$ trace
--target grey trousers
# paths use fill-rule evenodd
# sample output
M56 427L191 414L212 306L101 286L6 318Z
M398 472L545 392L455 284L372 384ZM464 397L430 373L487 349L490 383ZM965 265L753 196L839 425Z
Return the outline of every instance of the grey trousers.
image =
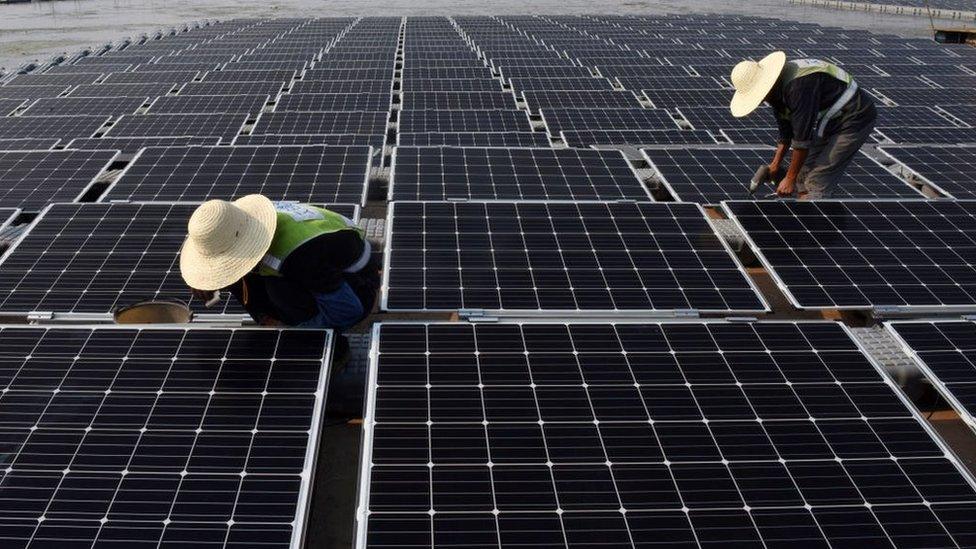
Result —
M874 128L874 123L866 125L857 131L828 136L816 141L810 149L806 160L798 175L797 180L800 187L806 190L808 200L832 198L836 192L846 169L863 144L868 140Z

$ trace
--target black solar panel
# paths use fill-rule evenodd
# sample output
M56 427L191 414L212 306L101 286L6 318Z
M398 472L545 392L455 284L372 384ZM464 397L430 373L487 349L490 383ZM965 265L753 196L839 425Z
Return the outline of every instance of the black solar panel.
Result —
M595 75L588 67L566 66L504 66L499 69L501 75L504 80L523 78L591 78Z
M403 110L469 110L516 109L516 104L512 93L498 91L496 92L435 92L403 93Z
M131 72L119 72L107 75L101 82L105 84L150 83L183 83L191 81L197 77L199 73L194 70L164 71L150 71ZM89 84L92 82L85 82Z
M102 84L78 86L72 90L68 97L98 97L103 98L126 97L153 97L167 94L175 88L179 88L179 84L165 83L135 83L131 84Z
M678 125L667 111L663 109L571 109L543 109L540 114L550 134L557 135L563 131L586 130L651 130L678 129Z
M170 147L148 148L136 158L103 197L103 201L122 200L137 201L203 201L215 198L230 199L252 194L263 194L274 200L285 200L309 203L338 203L359 204L364 202L371 161L371 149L367 147L308 146L217 147Z
M423 147L434 146L475 147L550 147L550 141L547 134L539 132L489 132L419 133L401 133L397 137L399 146L419 146Z
M73 88L66 86L50 85L52 86L28 86L6 87L0 87L0 99L33 99L47 97L58 97Z
M920 536L935 547L949 547L971 531L963 510L973 508L972 477L858 346L842 324L823 322L767 322L737 323L696 321L663 323L381 324L376 328L365 430L357 548L531 545L542 547L776 547L913 546Z
M712 130L729 129L776 128L776 121L771 109L767 108L761 108L748 116L739 118L733 117L728 106L696 107L679 107L675 110L696 129L708 129Z
M947 146L917 146L915 147L882 147L883 151L914 173L918 178L953 198L964 199L976 198L976 146L965 147Z
M490 79L494 77L490 68L484 67L438 68L429 68L423 67L417 68L405 67L402 72L402 77L404 80L423 79L460 79L479 78ZM388 71L392 76L392 69Z
M448 79L420 80L415 79L402 81L402 88L404 93L428 92L497 92L502 91L501 81L491 79Z
M89 137L93 135L110 119L106 116L79 116L45 117L32 117L28 116L8 117L0 117L0 139L47 138L69 139L79 137Z
M56 74L18 74L14 76L4 84L4 87L33 86L69 86L91 84L100 78L103 74L96 72L90 73Z
M327 331L294 330L145 328L141 329L9 326L0 329L5 369L0 407L4 426L3 539L6 547L49 546L68 547L181 545L229 548L257 543L270 547L296 546L304 534L329 369L331 333Z
M693 76L640 76L636 77L623 77L617 79L623 88L634 91L647 90L710 90L727 88L728 85L716 79L709 77Z
M960 105L940 106L939 108L943 111L954 117L963 123L971 127L976 127L976 104L972 104L968 105Z
M183 86L179 92L178 96L218 96L241 95L268 95L275 98L282 90L283 84L279 82L193 82Z
M369 69L351 69L347 70L327 69L310 69L305 71L302 78L305 81L341 81L345 80L352 81L366 81L370 80L392 82L394 74L394 68L391 66L387 68Z
M611 82L604 78L582 77L584 78L512 78L510 81L511 87L518 92L529 90L546 90L550 91L565 90L573 90L577 91L590 90L612 90L613 86Z
M376 149L382 149L386 140L386 136L381 134L276 134L272 135L242 135L235 138L234 145L327 145L362 146L370 146Z
M45 98L39 99L33 103L22 113L26 116L69 116L78 114L108 116L117 116L133 113L149 101L149 97L64 97L62 98Z
M392 90L392 78L388 80L361 80L339 81L296 81L291 87L290 93L295 95L302 94L351 94L382 93L389 94Z
M22 139L0 139L0 150L48 150L60 143L60 139L54 138L39 138L35 139L27 138Z
M640 92L655 108L669 108L691 106L705 106L709 105L722 106L728 104L732 95L732 91L720 89L686 89L656 90L644 89Z
M894 332L925 373L925 375L960 415L963 421L971 428L976 428L976 420L973 415L976 411L976 350L976 322L960 321L921 322L917 321L897 321L888 323L888 328Z
M972 88L879 88L874 90L899 105L918 105L922 106L931 105L948 105L971 104L976 103Z
M496 200L649 200L649 194L624 156L617 151L575 150L571 149L414 147L401 146L396 149L392 166L389 200L448 200L453 199Z
M976 201L910 201L838 202L834 201L726 202L726 207L746 233L757 252L795 305L804 308L876 308L884 310L917 310L976 309L976 279L973 275L973 248L968 245L976 236Z
M146 147L172 147L198 145L206 145L215 146L219 144L220 139L216 137L149 137L115 138L108 137L96 138L82 138L71 140L64 148L68 149L89 150L118 150L125 154L132 154Z
M392 101L391 93L381 93L309 94L296 95L292 94L285 94L279 97L274 112L318 112L343 111L386 112L390 110Z
M644 155L661 177L662 182L678 200L706 204L716 204L724 200L746 200L752 197L748 193L749 183L757 168L770 162L773 154L772 148L687 148L681 149L663 148L642 150ZM920 192L867 156L859 153L849 165L838 187L835 198L839 199L890 198L922 198ZM757 191L759 198L772 193L776 189L771 184Z
M148 109L149 114L251 114L255 115L261 112L270 99L268 95L241 95L211 96L196 95L192 96L170 96L156 98Z
M903 144L912 143L940 143L953 144L976 143L976 133L970 128L901 128L879 127L875 130L890 142Z
M530 113L537 114L540 109L566 109L570 108L583 109L641 109L641 104L635 95L629 91L604 90L590 91L541 91L537 90L521 92Z
M110 137L180 136L209 137L219 137L228 142L239 133L249 115L238 114L145 114L143 115L126 115L120 118L105 134Z
M958 124L939 114L936 110L922 106L899 106L897 107L877 107L878 117L876 125L886 127L951 127L958 126Z
M719 133L727 138L731 143L738 144L749 144L772 145L778 143L779 137L779 131L775 128L744 128L740 129L722 129Z
M400 112L399 131L406 133L505 132L528 132L532 130L527 114L523 111L509 110L408 110Z
M15 110L23 105L28 102L26 99L0 99L0 116L6 116L12 114Z
M565 131L561 132L562 139L568 146L584 148L594 145L652 145L659 144L663 145L678 144L715 144L716 140L710 132L702 130L682 130L672 129L670 130L599 130Z
M756 311L766 309L764 304L697 204L615 202L611 203L499 202L393 202L390 207L383 304L385 310L479 310L499 312L578 311L591 315L662 310Z
M287 82L292 80L295 76L295 70L231 70L227 70L215 71L206 73L203 78L203 82Z
M118 151L8 151L0 153L0 180L3 184L0 188L0 206L35 211L40 210L49 203L74 201L80 197L93 181L118 155Z

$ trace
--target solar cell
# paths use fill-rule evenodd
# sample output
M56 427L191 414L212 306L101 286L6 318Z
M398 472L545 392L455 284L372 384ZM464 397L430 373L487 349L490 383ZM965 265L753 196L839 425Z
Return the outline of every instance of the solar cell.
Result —
M0 116L6 116L11 114L17 109L26 103L27 103L27 99L0 99Z
M976 135L971 128L900 128L878 127L875 132L884 138L883 142L887 142L903 144L935 144L939 143L952 144L976 144Z
M658 90L642 89L641 93L655 108L669 108L691 106L706 106L711 105L718 106L727 104L730 100L731 91L722 89L704 89Z
M168 96L156 98L146 111L151 114L251 114L255 115L261 112L270 99L269 95L238 95L216 96L192 95L188 96Z
M976 364L974 360L976 348L976 324L970 321L950 321L933 322L913 321L895 321L887 323L887 328L893 332L924 373L926 377L959 414L962 420L971 428L976 428L974 417L976 410Z
M720 134L733 144L751 144L772 145L778 142L779 138L779 131L775 128L742 128L740 129L724 129L720 130Z
M565 131L560 133L563 140L568 146L584 148L594 145L659 145L676 144L715 144L716 140L710 132L702 130L673 130L599 130Z
M587 130L654 130L677 129L678 125L667 111L660 109L544 109L540 112L542 120L551 135L557 135L562 131Z
M220 139L215 137L158 136L152 137L115 138L108 137L96 138L80 138L71 140L64 148L68 149L89 150L118 150L125 154L133 154L146 147L206 145L219 145Z
M0 151L0 181L4 182L0 190L0 207L19 208L30 211L38 211L51 202L65 202L77 200L103 170L107 168L118 155L118 151Z
M755 250L793 303L800 308L878 309L915 311L959 309L976 309L976 280L972 247L967 245L976 235L976 201L917 201L843 201L725 202L725 206L745 232Z
M128 72L119 72L107 75L102 81L102 83L109 84L143 83L171 83L175 84L188 82L193 80L197 77L199 73L193 70L183 70L179 71L150 71Z
M495 92L502 91L502 85L500 81L493 79L458 79L410 80L406 80L402 82L403 93L432 92Z
M386 134L388 112L264 112L260 117L251 134Z
M36 220L30 229L8 252L0 263L0 311L13 314L24 314L35 311L108 314L117 308L148 299L171 298L187 298L189 293L179 271L179 253L185 236L187 221L198 204L134 203L53 204ZM189 303L197 313L218 314L224 313L243 314L242 310L233 299L225 299L216 307L207 309L191 298ZM347 212L355 206L327 206L354 219Z
M767 308L724 244L713 231L701 208L696 204L612 202L608 203L500 202L392 202L389 209L387 256L382 304L384 310L463 310L523 314L541 311L595 315L695 309L704 311L761 310Z
M101 97L105 98L124 97L154 97L168 94L174 89L178 87L178 84L168 83L132 83L128 84L98 84L77 86L68 95L68 97Z
M60 142L60 139L54 138L26 138L22 139L0 139L0 150L47 150L52 148Z
M888 146L880 149L909 170L920 180L953 198L962 199L976 198L976 146L904 146Z
M399 131L406 133L503 132L528 132L532 130L527 114L523 111L511 110L407 110L400 112Z
M399 146L419 146L424 147L433 146L474 147L550 147L550 141L547 134L539 132L494 132L415 133L404 133L400 132L397 136Z
M839 323L752 322L693 322L667 323L377 324L375 329L362 460L357 548L533 545L551 547L654 547L912 546L922 532L929 545L949 547L971 530L964 517L976 496L971 475Z
M110 118L106 116L80 116L46 117L19 116L15 117L0 117L0 139L41 138L52 138L69 139L79 137L92 137Z
M335 145L358 146L370 146L381 151L387 138L382 134L318 134L275 134L273 135L241 135L236 138L233 144L237 146L244 145L253 145L257 146L268 145Z
M278 547L298 546L304 533L329 371L331 331L234 329L38 327L8 326L0 329L6 373L2 397L6 471L3 487L4 543L10 547L41 545L88 547L117 544L129 546L187 544L194 546L232 547L257 543Z
M388 93L357 93L335 94L283 94L277 101L275 112L318 112L341 111L360 111L385 112L390 110L392 102L392 94Z
M201 137L219 137L225 141L229 141L238 134L249 116L244 114L144 114L142 115L126 115L120 118L105 134L110 137L186 136Z
M22 114L26 116L69 116L78 114L108 116L117 116L133 113L149 101L149 97L62 97L58 98L42 98L32 103Z
M585 109L616 109L641 108L641 104L635 95L629 91L604 90L592 91L551 91L527 90L522 92L528 111L532 114L537 114L542 109L564 109L568 108Z
M406 92L402 94L403 110L469 110L516 109L516 103L511 93L498 91L496 92L424 92L418 93Z
M650 195L624 156L618 151L534 148L493 148L415 147L399 146L393 154L389 200L451 200L455 199L490 200L648 200Z
M641 151L661 177L662 182L678 200L706 204L717 204L724 200L750 199L748 187L757 167L768 163L772 158L772 148L738 148L681 148L645 149ZM848 167L839 185L835 198L839 199L888 198L922 198L921 193L866 155L859 153ZM760 196L774 192L772 185L759 190Z
M679 107L675 110L695 129L709 129L713 130L724 129L769 128L777 128L775 118L770 108L762 107L747 117L737 118L732 116L728 106L713 106L709 107Z
M285 200L309 203L338 203L359 204L364 203L372 153L370 147L310 146L218 147L206 146L146 148L125 170L103 197L103 201L122 200L137 201L189 201L200 202L215 198L231 199L251 194L263 194L274 200Z

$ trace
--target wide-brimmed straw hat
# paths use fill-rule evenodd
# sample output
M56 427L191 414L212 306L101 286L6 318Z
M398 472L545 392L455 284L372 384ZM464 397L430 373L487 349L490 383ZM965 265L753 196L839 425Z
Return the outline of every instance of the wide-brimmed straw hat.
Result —
M235 201L213 200L204 203L195 210L188 222L188 236L181 249L180 266L183 279L191 288L210 291L224 288L241 279L259 263L270 247L276 226L277 214L273 202L261 195L256 194L246 196Z
M778 51L768 55L758 62L748 60L738 63L734 68L731 74L731 81L736 91L731 102L731 112L734 117L743 117L754 111L764 100L777 81L786 63L786 56L784 52Z

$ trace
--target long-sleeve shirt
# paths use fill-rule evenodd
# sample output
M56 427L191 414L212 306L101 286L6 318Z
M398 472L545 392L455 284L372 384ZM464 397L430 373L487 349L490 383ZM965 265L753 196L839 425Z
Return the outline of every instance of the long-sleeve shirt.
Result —
M825 73L817 73L795 79L785 84L777 83L767 99L776 114L780 143L792 144L793 149L809 149L818 138L817 133L820 113L834 105L847 88L846 83ZM876 111L873 99L860 88L837 117L830 121L825 129L824 136L853 132L873 123L876 117ZM789 118L780 115L789 112Z

